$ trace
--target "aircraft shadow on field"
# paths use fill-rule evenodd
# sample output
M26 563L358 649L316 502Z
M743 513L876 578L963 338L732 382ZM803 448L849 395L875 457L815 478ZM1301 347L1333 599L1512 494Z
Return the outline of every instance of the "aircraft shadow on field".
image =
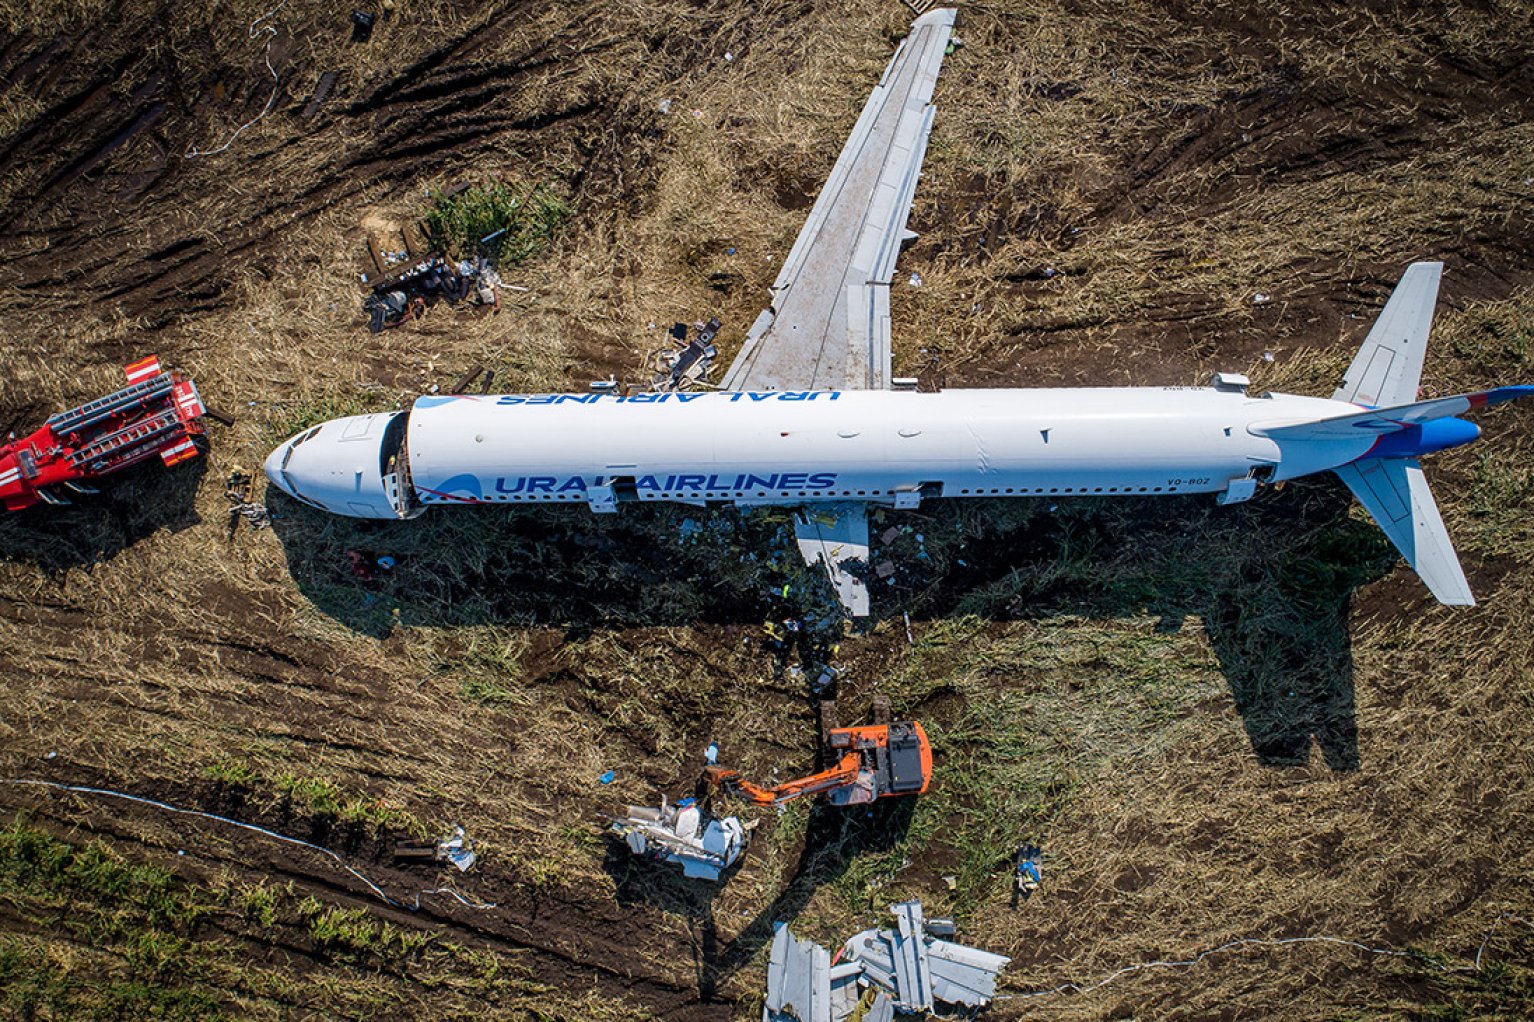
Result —
M1356 769L1358 757L1348 610L1353 590L1388 573L1397 560L1389 541L1371 524L1348 517L1350 497L1339 483L1315 479L1240 505L1220 508L1208 497L933 502L914 512L874 512L875 557L890 561L894 574L869 573L876 619L908 613L919 619L974 613L988 619L1040 619L1063 614L1108 619L1152 613L1174 630L1190 615L1201 617L1259 762L1272 765L1303 764L1314 741L1333 770ZM274 525L300 590L321 610L358 632L383 637L398 623L443 626L494 623L554 625L578 631L610 626L757 623L788 611L809 622L836 623L824 574L807 570L792 541L787 512L746 513L655 504L625 507L617 515L595 516L583 508L469 508L434 510L410 522L368 523L318 513L273 493Z
M838 880L860 856L889 850L904 840L917 803L911 798L884 800L865 807L835 807L818 802L810 807L799 856L782 891L730 940L721 944L714 917L713 901L730 877L728 872L722 883L685 879L677 866L638 860L616 841L610 842L603 867L614 880L617 900L623 906L645 905L687 920L691 932L700 999L706 1003L714 1000L719 986L752 961L760 949L772 941L778 922L792 922L822 887Z
M206 459L199 456L167 470L157 462L102 483L100 494L74 496L75 503L67 506L38 505L19 512L0 512L0 560L32 564L52 575L110 560L136 543L161 530L179 532L201 522L195 506L196 491L207 468Z
M794 547L789 511L743 513L663 504L635 504L612 515L594 515L583 507L516 508L487 506L432 510L407 522L373 522L342 518L307 508L274 491L268 491L274 530L283 544L292 576L303 593L321 610L358 633L385 636L395 624L466 625L497 623L558 626L578 631L602 627L761 622L767 606L782 602L782 591L809 593L829 608L833 597L823 574L809 570ZM389 558L393 567L380 571L379 558Z
M939 565L924 595L923 615L974 613L993 619L1038 619L1067 614L1102 619L1154 614L1164 630L1177 631L1189 615L1201 619L1258 761L1269 766L1305 764L1314 741L1330 769L1353 770L1359 765L1349 613L1353 591L1390 573L1398 558L1387 538L1373 524L1349 517L1351 497L1341 485L1328 478L1301 482L1243 505L1220 507L1204 496L1048 503L985 517L961 515L931 523L926 529L928 558ZM957 530L968 536L957 550L934 546L931 536Z

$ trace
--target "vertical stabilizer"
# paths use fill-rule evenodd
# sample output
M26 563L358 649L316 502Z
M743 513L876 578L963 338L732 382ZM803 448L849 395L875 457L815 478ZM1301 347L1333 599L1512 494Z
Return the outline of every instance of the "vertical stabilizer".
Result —
M1407 404L1415 401L1442 270L1441 262L1418 262L1408 267L1352 363L1341 386L1333 393L1333 398L1371 407Z
M1472 606L1475 602L1420 465L1415 458L1370 458L1334 469L1380 526L1438 601L1449 606Z

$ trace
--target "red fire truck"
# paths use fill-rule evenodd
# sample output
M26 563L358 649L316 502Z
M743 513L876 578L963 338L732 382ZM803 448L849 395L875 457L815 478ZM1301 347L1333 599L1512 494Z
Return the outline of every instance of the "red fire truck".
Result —
M9 437L0 447L0 508L13 512L39 503L70 504L70 495L95 493L92 482L157 455L168 466L198 455L197 438L203 435L205 408L192 381L162 370L157 356L150 356L125 367L129 387L50 417L42 427L25 438Z

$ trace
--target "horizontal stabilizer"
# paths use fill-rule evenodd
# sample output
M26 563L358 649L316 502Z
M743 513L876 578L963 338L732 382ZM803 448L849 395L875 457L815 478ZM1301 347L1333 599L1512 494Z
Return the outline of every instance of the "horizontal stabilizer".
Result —
M1408 267L1354 359L1341 386L1332 398L1367 406L1395 405L1412 401L1416 398L1442 270L1442 262L1418 262Z
M1489 390L1382 408L1372 409L1315 420L1296 422L1255 423L1248 428L1251 433L1281 440L1321 440L1356 439L1362 434L1382 434L1395 432L1436 419L1452 417L1474 410L1534 395L1534 386L1507 386Z
M1472 606L1475 602L1418 460L1411 458L1374 458L1345 465L1334 470L1380 526L1438 601L1449 606Z

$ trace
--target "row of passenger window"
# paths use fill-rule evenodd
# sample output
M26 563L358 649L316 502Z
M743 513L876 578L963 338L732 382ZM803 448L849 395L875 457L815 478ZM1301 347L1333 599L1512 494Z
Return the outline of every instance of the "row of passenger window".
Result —
M896 491L865 490L828 490L787 492L770 491L742 492L738 491L662 492L642 491L639 499L659 500L714 499L788 498L893 497ZM971 488L961 488L956 495L1067 495L1173 493L1179 490L1175 487L1142 487L1131 487ZM578 501L590 499L585 491L573 491L569 493L543 494L492 494L486 497L486 501Z
M1112 487L1016 488L964 488L959 491L959 495L1010 495L1103 494L1124 494L1177 492L1177 487Z

